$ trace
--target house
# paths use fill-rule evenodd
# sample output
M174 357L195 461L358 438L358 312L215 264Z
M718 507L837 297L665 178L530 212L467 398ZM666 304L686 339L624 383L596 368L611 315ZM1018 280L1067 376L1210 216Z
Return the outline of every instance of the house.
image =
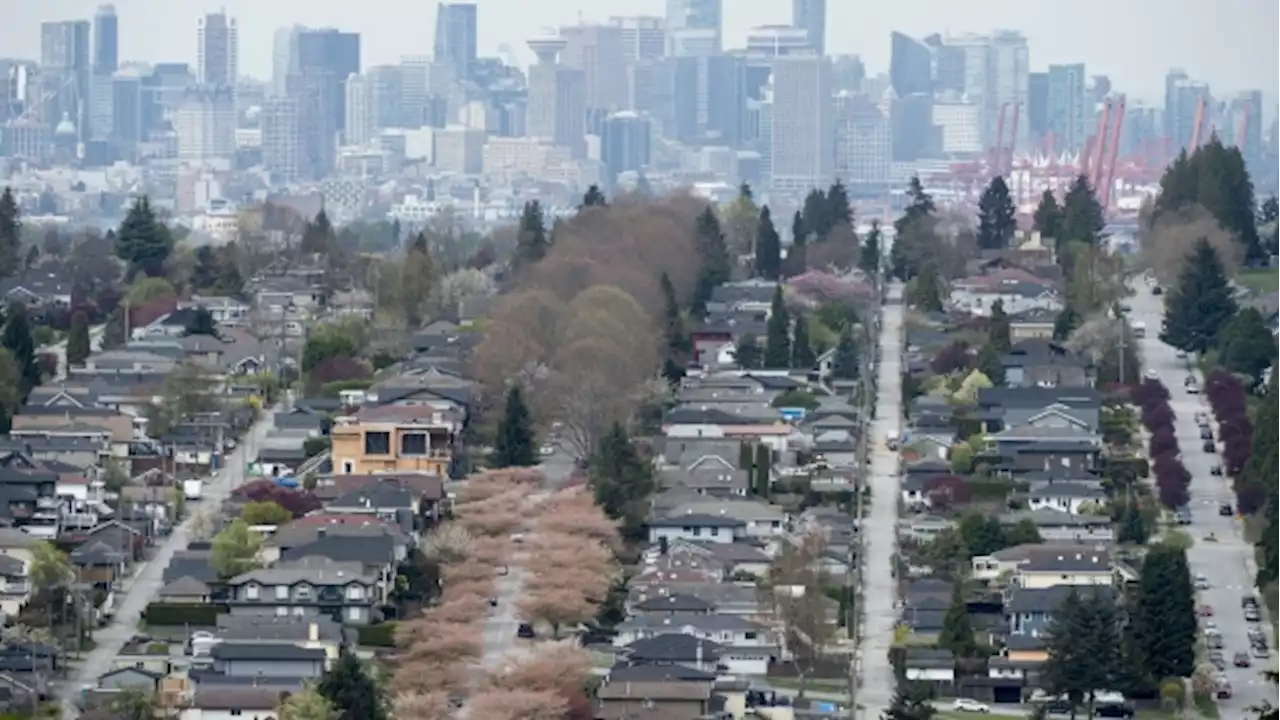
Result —
M16 302L25 305L29 311L38 311L56 308L70 309L72 301L72 269L65 264L54 262L44 262L39 266L0 281L0 297L5 307Z
M668 542L666 552L662 553L660 548L650 548L646 553L646 561L649 566L662 566L665 559L667 568L688 567L703 564L716 569L725 577L741 574L758 577L764 576L768 571L771 561L769 556L757 546L744 542L722 543L700 541L679 540ZM658 550L659 557L654 557L654 549Z
M650 520L647 524L649 543L669 542L677 540L704 540L717 543L732 543L746 538L746 523L741 520L716 514L695 513L691 512L675 514Z
M909 647L905 649L903 660L903 672L908 681L925 683L933 687L934 691L949 688L956 681L956 659L950 650L918 647Z
M661 432L665 438L677 440L711 438L752 442L758 442L779 453L789 450L789 439L794 431L792 427L782 421L775 411L771 410L752 417L717 409L685 406L676 408L664 415Z
M205 604L209 603L212 593L209 585L190 576L185 576L164 585L157 594L160 601L166 603Z
M1101 437L1095 432L1072 424L1056 425L1036 425L1029 422L1022 425L1012 426L997 433L985 436L986 452L997 455L1005 460L1007 469L1016 472L1046 472L1054 470L1063 470L1082 474L1090 472L1097 467L1102 445Z
M669 516L687 516L694 515L717 516L742 522L744 538L762 541L782 535L787 529L787 514L782 508L763 501L752 499L727 499L723 500L708 498L679 503L670 511Z
M224 643L283 644L323 650L329 664L336 660L345 644L343 626L327 617L308 618L293 616L282 617L240 616L223 614L218 616L215 636Z
M191 699L178 711L177 720L272 720L279 714L277 709L286 693L277 687L263 686L233 686L196 684Z
M672 594L682 594L692 596L711 604L717 614L728 615L750 619L764 617L768 610L762 606L760 597L754 583L744 582L726 582L719 579L705 580L690 579L679 574L670 578L671 573L661 573L664 577L655 577L656 573L640 573L629 583L628 608L653 597L662 597Z
M690 635L682 634L667 634L634 641L623 649L623 655L630 666L654 665L659 666L677 666L697 672L710 674L717 673L722 663L726 648L717 643ZM611 675L614 680L620 679Z
M1055 326L1059 313L1043 308L1036 308L1010 316L1010 337L1012 342L1016 343L1026 340L1052 340Z
M456 412L442 411L427 407L407 406L382 406L364 409L354 415L338 417L330 431L334 472L340 474L362 474L408 472L427 472L446 477L452 469L453 450L462 430L462 419Z
M1023 665L1038 666L1047 661L1048 653L1045 638L1041 636L1023 635L1007 637L1005 644L1005 657L1009 662Z
M216 323L229 325L240 323L248 317L251 307L246 303L236 298L221 296L206 296L195 294L188 300L180 300L176 306L179 311L186 310L203 309L209 312Z
M1089 588L1082 588L1072 585L1060 585L1044 588L1028 588L1016 586L1009 588L1004 607L1005 613L1008 618L1008 632L1009 636L1026 635L1041 637L1047 635L1054 611L1058 608L1071 592L1080 593L1085 599L1090 600L1094 598L1107 604L1114 604L1117 599L1117 593L1113 587L1106 585Z
M1032 511L1045 510L1064 512L1072 515L1081 514L1084 510L1102 508L1107 500L1107 495L1100 482L1095 481L1079 482L1062 481L1064 482L1050 482L1032 483L1025 494L1028 508Z
M1061 552L1074 553L1082 550L1095 551L1104 549L1107 545L1098 543L1060 542L1043 542L1018 545L1002 549L988 555L975 556L971 561L971 572L973 579L985 582L991 582L1004 578L1013 578L1020 569L1037 553L1050 553Z
M728 668L729 673L743 675L761 675L766 674L770 660L780 653L776 642L762 626L743 617L716 613L706 614L658 613L630 617L616 627L617 633L613 641L614 647L626 647L638 641L673 635L689 637L689 641L678 641L696 649L696 640L715 642L721 648L719 664Z
M1069 417L1078 422L1086 429L1097 430L1099 426L1102 402L1100 393L1095 388L1079 387L1023 387L983 388L978 393L978 407L984 415L996 419L996 424L989 424L984 428L988 432L995 432L1001 429L1026 424L1059 426L1071 423L1064 418Z
M744 281L725 283L714 288L707 303L707 313L749 312L760 313L768 313L772 307L772 300L777 288L777 282L759 279L753 279Z
M700 494L718 497L745 497L751 480L749 470L740 469L732 462L718 455L707 455L699 458L685 467L667 468L659 470L659 479L663 487L678 487L690 489Z
M131 689L140 690L150 697L155 693L163 676L162 674L154 671L135 667L124 667L109 671L100 676L97 681L97 685L100 690L119 691Z
M367 624L376 619L376 607L384 599L379 577L367 573L361 563L340 563L327 558L307 557L291 562L283 562L271 567L245 573L227 581L228 601L232 615L262 616L298 616L305 617L324 616L345 624Z
M255 678L259 677L300 679L309 680L319 678L326 668L327 658L324 649L302 647L297 645L265 643L234 643L222 642L213 647L214 670L230 678Z
M1037 339L1028 339L1015 343L1001 359L1001 364L1004 370L1005 385L1009 387L1092 387L1094 383L1093 369L1085 358L1052 341Z
M632 606L631 611L637 615L663 615L667 616L686 615L708 615L714 610L714 606L709 603L694 596L674 594L660 597L653 597Z
M1114 533L1110 517L1103 515L1073 514L1058 510L1043 509L1035 511L1018 511L1001 516L1002 525L1011 526L1026 520L1035 525L1042 539L1047 542L1108 544L1114 541Z
M668 682L608 682L597 689L596 720L687 720L706 716L711 706L713 691L713 683L688 681Z
M949 304L955 309L977 316L990 315L993 306L998 302L1002 303L1005 312L1014 315L1033 310L1042 310L1056 313L1062 310L1063 302L1053 282L1028 271L1018 268L993 270L987 274L971 276L953 281L950 286Z
M1033 550L1029 553L1026 562L1020 565L1014 576L1014 583L1025 588L1043 588L1061 585L1088 586L1113 585L1116 579L1116 571L1109 551L1079 547L1061 546Z

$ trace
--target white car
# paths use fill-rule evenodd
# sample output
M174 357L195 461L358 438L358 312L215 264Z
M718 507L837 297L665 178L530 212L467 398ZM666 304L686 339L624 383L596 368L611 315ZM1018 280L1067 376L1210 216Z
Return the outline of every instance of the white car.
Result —
M1185 360L1187 357L1187 353L1181 349L1176 352L1176 358L1180 360Z
M548 444L540 447L539 451L541 456L546 457L551 456L555 454L555 446Z
M962 712L989 713L991 709L989 705L967 698L957 698L952 705L953 711Z
M1159 374L1153 369L1148 369L1144 374L1146 379L1154 381L1159 379Z

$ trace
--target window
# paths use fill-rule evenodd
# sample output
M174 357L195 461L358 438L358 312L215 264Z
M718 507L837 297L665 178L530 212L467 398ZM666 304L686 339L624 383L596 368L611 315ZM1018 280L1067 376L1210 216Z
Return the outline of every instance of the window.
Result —
M391 453L390 444L390 432L366 432L364 436L364 451L366 455L388 455Z
M310 599L312 595L311 587L307 585L301 585L296 590L296 595L298 599L303 600Z
M403 456L424 456L428 454L429 443L427 433L413 432L411 433L402 433L400 440L400 454Z
M358 621L362 619L362 615L361 608L352 606L347 608L347 617L348 621Z
M289 597L289 587L285 585L275 586L275 596L277 600L287 600Z
M342 474L354 474L355 465L353 461L349 460L343 460L342 463Z
M246 586L244 590L246 599L253 600L259 599L259 586L252 584Z
M357 585L352 585L347 588L347 598L350 600L364 600L364 587Z
M281 605L275 608L275 612L276 616L280 617L284 617L288 615L289 607Z

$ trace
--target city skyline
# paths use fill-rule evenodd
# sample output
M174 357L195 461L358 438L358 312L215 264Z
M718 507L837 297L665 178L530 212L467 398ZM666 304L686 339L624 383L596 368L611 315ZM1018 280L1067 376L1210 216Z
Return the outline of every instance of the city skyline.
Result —
M1090 75L1107 74L1116 88L1147 104L1162 104L1165 72L1179 66L1224 94L1258 87L1264 91L1266 117L1274 117L1280 71L1274 58L1280 35L1280 7L1254 0L1226 0L1207 8L1195 3L1108 3L1090 0L1075 4L1070 17L1056 17L1011 0L992 0L977 8L960 9L949 3L915 3L910 9L896 6L877 11L874 18L857 18L854 3L827 3L827 54L859 54L871 74L888 71L890 31L913 35L984 32L999 28L1015 29L1027 36L1032 70L1044 70L1050 64L1084 63ZM437 3L425 2L405 8L383 0L371 0L355 5L332 2L262 4L233 0L213 5L187 0L157 6L137 0L118 0L120 62L197 62L196 21L205 14L224 11L238 22L240 71L259 80L271 80L273 34L279 28L296 22L313 27L333 27L362 34L362 67L397 62L402 56L431 55ZM501 45L508 45L522 66L533 59L523 42L542 28L605 21L611 16L664 14L665 0L632 0L582 14L574 4L562 0L539 4L536 11L514 0L479 0L478 5L478 50L482 56L496 56ZM91 18L100 3L93 0L52 0L18 9L0 30L0 44L7 56L39 59L41 22ZM747 29L761 24L790 24L792 2L781 0L725 10L724 43L727 49L743 46ZM1239 19L1242 32L1232 34L1230 53L1214 38L1204 39L1202 29L1220 23L1223 17ZM1162 37L1158 42L1133 42L1155 35Z

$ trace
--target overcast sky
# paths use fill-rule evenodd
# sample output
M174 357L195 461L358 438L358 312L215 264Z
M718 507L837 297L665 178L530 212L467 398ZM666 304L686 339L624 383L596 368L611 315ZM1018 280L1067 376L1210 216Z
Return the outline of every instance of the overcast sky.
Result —
M888 70L888 34L894 29L911 34L985 32L997 27L1021 30L1029 39L1032 71L1051 63L1086 62L1090 74L1109 74L1116 87L1147 101L1162 102L1164 73L1172 66L1184 67L1194 77L1209 82L1216 96L1225 98L1233 91L1260 87L1266 95L1270 116L1280 87L1280 3L1275 0L992 0L912 0L904 2L870 2L866 0L829 0L827 43L829 53L858 53L872 74ZM223 8L239 22L241 71L265 80L270 74L273 29L293 23L361 32L364 66L395 62L403 55L430 54L436 1L425 0L115 0L120 22L121 61L195 61L195 21L200 14ZM480 53L495 55L500 44L511 44L523 64L531 58L522 42L543 27L604 20L610 15L663 14L664 0L478 0ZM98 0L0 0L0 56L39 58L39 26L42 21L91 18ZM790 0L726 0L726 46L741 47L749 26L789 22Z

